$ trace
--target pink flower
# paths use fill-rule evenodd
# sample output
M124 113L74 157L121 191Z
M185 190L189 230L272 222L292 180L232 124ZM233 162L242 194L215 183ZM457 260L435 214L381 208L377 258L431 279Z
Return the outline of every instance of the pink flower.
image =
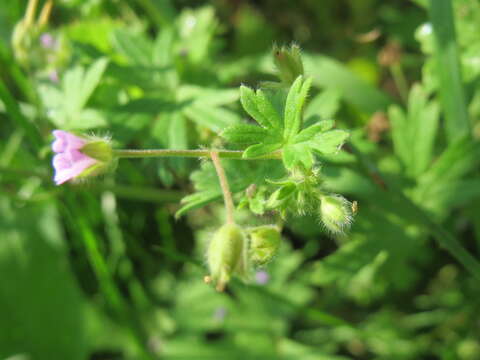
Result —
M99 162L81 152L82 147L87 144L87 141L70 133L60 130L54 130L53 133L55 140L52 144L52 149L56 154L53 159L53 166L55 170L54 182L58 185L62 184L79 176L86 170Z
M58 83L59 82L59 78L58 71L54 69L55 70L50 71L48 75L49 80L54 83Z
M260 285L264 285L268 283L270 278L269 274L265 271L263 270L259 270L261 271L257 271L255 275L255 279L256 283Z
M55 50L57 46L57 40L49 33L43 33L40 37L40 42L43 48L50 50Z

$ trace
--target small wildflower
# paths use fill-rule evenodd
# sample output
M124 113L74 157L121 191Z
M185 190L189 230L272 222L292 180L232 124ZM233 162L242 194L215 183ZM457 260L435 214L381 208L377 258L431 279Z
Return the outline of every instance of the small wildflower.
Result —
M256 283L260 285L264 285L267 284L270 279L269 273L264 270L260 270L255 273L255 279Z
M57 42L55 38L49 33L43 33L40 37L40 42L43 48L49 50L55 50L57 46Z
M222 307L219 307L215 309L213 316L214 320L219 321L224 321L226 316L228 315L228 312L226 308Z
M53 133L55 140L52 144L52 149L56 154L53 159L53 166L55 170L54 181L58 186L68 181L81 177L101 173L110 163L112 159L112 154L110 145L106 140L82 138L65 131L59 130L54 130Z
M58 83L59 81L59 76L57 70L53 70L49 72L48 76L49 80L53 83Z

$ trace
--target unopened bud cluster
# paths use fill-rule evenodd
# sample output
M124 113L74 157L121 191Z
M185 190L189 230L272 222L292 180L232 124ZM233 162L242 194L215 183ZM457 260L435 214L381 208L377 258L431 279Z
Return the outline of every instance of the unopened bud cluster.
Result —
M237 224L227 223L218 229L214 235L209 245L207 253L207 261L210 272L210 276L205 278L206 282L215 282L217 291L223 291L226 285L231 280L232 276L236 276L244 280L248 280L252 271L253 265L261 266L266 264L277 254L280 244L281 239L279 230L276 226L270 225L261 226L245 230Z

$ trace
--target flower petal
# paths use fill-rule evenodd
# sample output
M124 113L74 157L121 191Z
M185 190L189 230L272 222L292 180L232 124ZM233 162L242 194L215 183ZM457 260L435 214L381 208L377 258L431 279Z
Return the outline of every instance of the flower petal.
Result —
M55 173L54 180L57 185L63 184L65 182L75 178L81 174L85 170L97 163L97 160L93 159L89 157L77 150L70 150L63 153L56 155L53 159L53 165L55 169Z
M52 163L55 170L58 171L70 168L72 165L72 163L69 157L62 153L54 156Z
M62 130L55 130L52 132L56 139L52 144L52 150L57 153L63 152L69 149L80 149L84 146L86 142L85 140L70 133Z

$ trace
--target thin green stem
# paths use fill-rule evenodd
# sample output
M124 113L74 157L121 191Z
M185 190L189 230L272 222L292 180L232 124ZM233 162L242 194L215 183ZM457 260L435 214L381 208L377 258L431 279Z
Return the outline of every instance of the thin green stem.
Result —
M210 154L213 163L220 183L224 199L226 211L227 219L227 223L232 224L234 223L234 205L231 192L229 187L228 180L226 176L225 172L221 164L218 152L212 151Z
M131 149L121 149L119 150L114 150L114 155L119 158L139 158L162 157L177 157L200 158L210 158L211 150L204 150L200 149L192 150L183 150L161 149L129 150ZM220 158L244 160L258 160L281 159L281 152L277 151L261 156L253 158L243 158L243 151L235 150L218 150L216 152Z

